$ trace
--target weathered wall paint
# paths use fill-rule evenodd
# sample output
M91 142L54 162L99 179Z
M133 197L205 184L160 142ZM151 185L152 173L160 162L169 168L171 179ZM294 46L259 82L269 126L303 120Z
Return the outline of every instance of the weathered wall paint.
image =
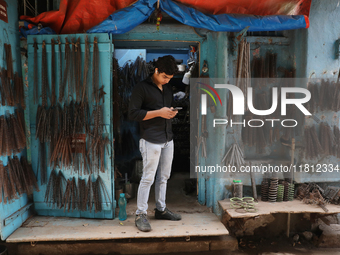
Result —
M340 1L336 0L323 1L321 0L313 0L310 12L310 28L306 30L296 30L294 34L294 52L296 61L296 65L298 77L312 78L319 78L335 80L338 77L340 65L340 60L335 57L336 50L335 43L340 37L340 25L337 21L340 16ZM340 165L340 159L333 156L328 156L310 161L309 162L298 154L298 152L294 155L299 162L312 164L323 163L336 165ZM340 113L331 111L320 111L314 114L320 119L327 121L330 126L336 125L339 126L339 121ZM310 173L305 173L301 174L296 174L295 178L297 182L304 182L315 181L315 176ZM320 182L340 181L340 177L335 171L332 176L323 174L316 178ZM318 133L319 128L318 124L310 118L306 118L306 126L315 125Z
M322 78L330 78L337 77L340 65L340 60L335 58L335 41L340 38L340 25L338 21L340 16L340 1L336 0L330 0L326 1L318 0L313 0L312 3L310 13L310 28L306 31L307 41L307 47L306 57L307 57L305 77L309 77L314 73L313 77ZM301 45L299 49L303 49L303 45Z

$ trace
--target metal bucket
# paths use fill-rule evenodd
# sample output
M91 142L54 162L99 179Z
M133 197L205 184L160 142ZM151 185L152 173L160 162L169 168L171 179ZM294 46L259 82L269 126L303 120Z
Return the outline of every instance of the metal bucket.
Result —
M6 246L0 245L0 255L8 255L7 248Z

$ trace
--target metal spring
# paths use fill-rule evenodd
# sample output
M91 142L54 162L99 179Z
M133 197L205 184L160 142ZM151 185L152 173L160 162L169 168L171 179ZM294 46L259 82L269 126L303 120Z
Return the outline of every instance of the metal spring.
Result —
M235 209L235 211L240 213L251 212L255 212L259 210L254 206L258 203L255 202L253 197L244 197L242 198L234 197L230 199L231 204L230 205L231 208ZM102 185L104 185L103 181L101 179ZM107 198L109 199L108 192L107 194ZM98 178L100 178L99 176ZM106 201L107 203L107 200Z
M276 202L277 196L278 182L278 178L271 178L270 181L269 191L268 200L270 202Z
M284 187L284 192L283 201L289 201L289 183L288 181L284 181L283 183Z
M279 184L278 186L277 195L277 202L281 202L283 201L284 191L284 186L283 184Z
M266 179L262 181L261 186L261 200L266 202L267 200L268 202L269 188L269 183L267 179Z
M288 186L288 199L289 201L293 201L294 199L295 189L295 185L291 183L289 183Z

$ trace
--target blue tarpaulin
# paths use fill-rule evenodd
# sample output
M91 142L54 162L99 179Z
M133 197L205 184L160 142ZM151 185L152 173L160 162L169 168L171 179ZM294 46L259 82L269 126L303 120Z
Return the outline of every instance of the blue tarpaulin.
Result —
M296 29L308 27L304 15L297 15L293 16L283 15L255 16L257 15L228 14L211 15L203 13L193 8L187 7L185 5L168 0L162 0L160 3L160 9L178 21L186 25L194 27L207 29L213 31L238 32L248 26L249 26L248 31L274 31Z
M57 34L52 29L48 27L44 27L38 28L38 26L36 26L27 22L28 21L23 21L23 26L20 26L19 29L21 36L27 38L27 35L34 35L51 34Z
M295 29L304 28L308 28L308 17L301 15L296 15L292 16L286 15L274 15L264 16L233 14L223 14L215 15L205 14L193 8L168 0L161 0L159 9L183 24L198 28L204 28L212 31L237 32L249 26L248 31L274 31ZM116 11L100 24L88 30L87 33L100 33L121 34L126 33L146 20L155 9L156 0L141 0L126 8Z
M87 29L87 33L100 33L121 34L126 33L145 21L152 13L155 9L155 5L158 0L140 0L132 5L114 12L108 18L98 25L88 30Z
M197 28L204 28L212 31L229 32L237 32L249 26L248 31L274 31L296 29L309 27L309 20L307 16L303 15L273 15L263 16L239 14L220 14L216 15L203 13L193 8L171 0L161 0L159 9L183 24ZM117 10L102 22L88 30L87 33L98 33L121 34L128 32L149 18L149 17L155 9L157 4L157 0L139 0L130 6ZM22 31L24 35L31 34L54 33L53 30L40 31L36 28Z

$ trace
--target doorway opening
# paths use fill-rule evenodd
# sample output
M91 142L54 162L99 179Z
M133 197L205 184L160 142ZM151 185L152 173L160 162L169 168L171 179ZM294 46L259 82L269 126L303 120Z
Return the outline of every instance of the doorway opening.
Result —
M168 82L172 85L175 107L183 107L172 121L172 127L174 135L174 159L173 159L171 176L168 182L167 195L167 204L171 209L173 205L178 210L185 212L210 211L207 207L199 205L197 201L197 184L196 179L190 179L190 118L189 114L190 110L190 85L183 77L188 74L191 67L190 73L191 77L198 77L200 46L199 42L181 41L136 41L114 40L114 46L115 48L113 57L118 66L119 79L117 91L118 90L120 102L119 121L119 127L115 129L115 192L117 198L122 191L131 195L128 205L128 213L133 214L136 209L136 197L139 181L142 174L142 159L139 150L139 124L135 122L130 121L127 116L127 109L130 95L134 85L146 78L148 75L153 73L153 65L158 58L167 55L171 55L175 58L179 68L179 72ZM149 208L151 215L153 210L154 196L154 190L152 186L149 198Z

